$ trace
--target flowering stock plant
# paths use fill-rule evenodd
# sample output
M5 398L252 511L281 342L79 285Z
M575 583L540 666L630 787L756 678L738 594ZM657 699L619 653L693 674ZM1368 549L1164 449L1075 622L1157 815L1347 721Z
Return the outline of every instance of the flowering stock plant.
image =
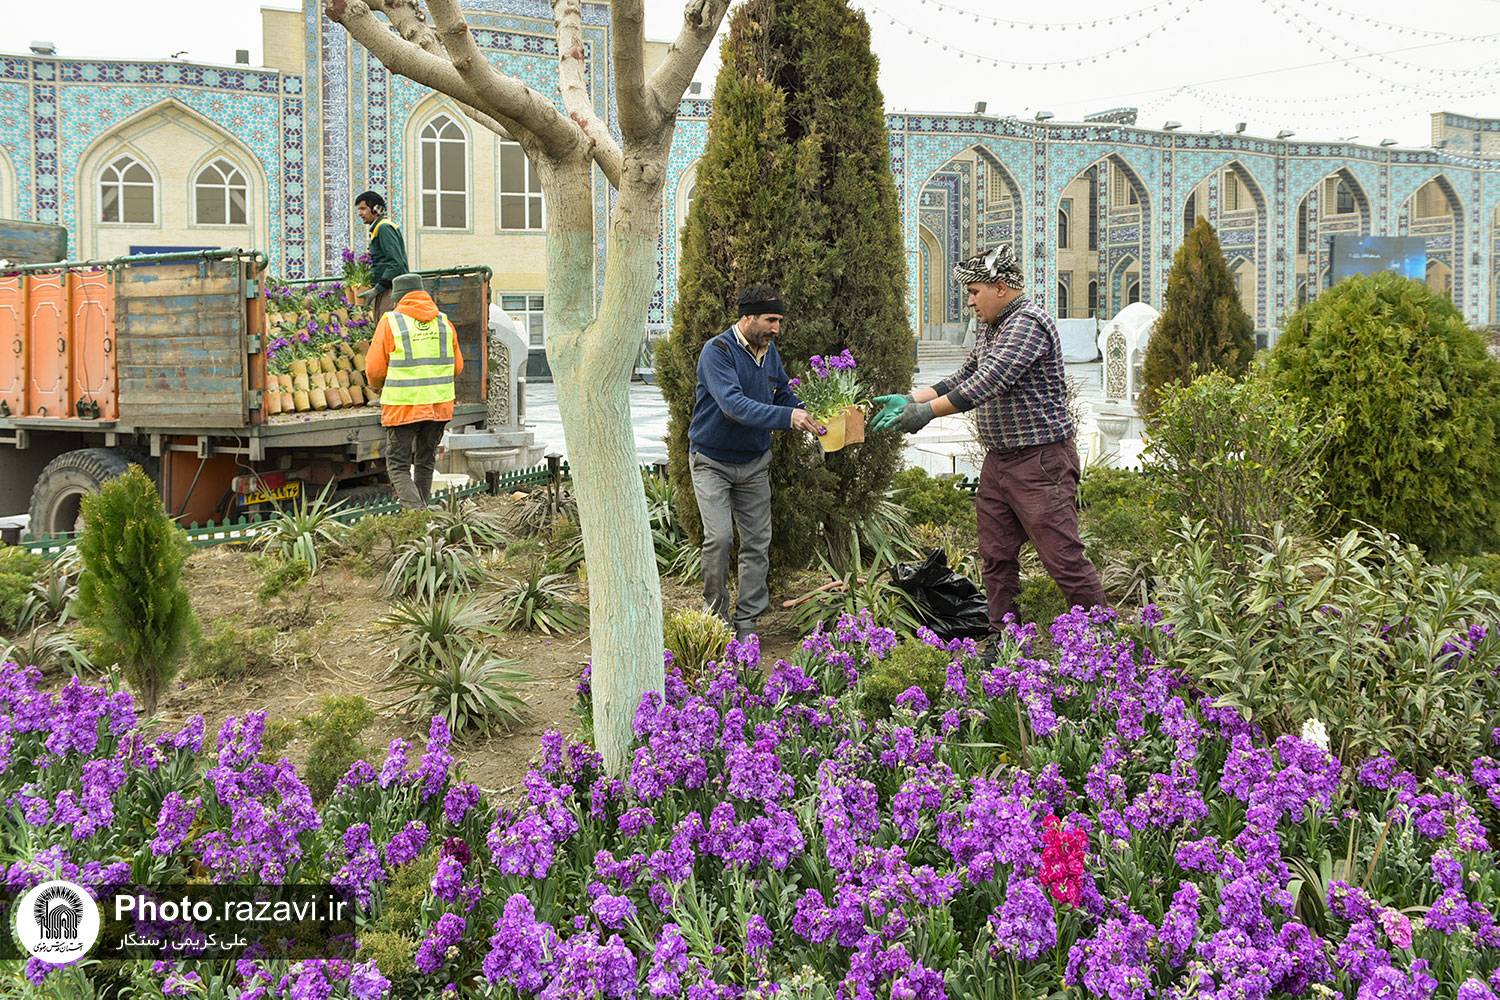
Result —
M1342 997L1348 1000L1492 1000L1500 982L1500 876L1489 830L1500 818L1500 763L1488 756L1422 780L1389 754L1344 763L1320 743L1289 734L1272 740L1192 683L1172 662L1172 631L1149 606L1136 623L1078 609L1051 625L1052 653L1040 655L1034 626L1009 628L994 664L982 663L972 642L918 636L948 660L942 690L906 689L886 719L863 714L861 689L899 640L866 612L814 630L791 658L765 662L757 638L736 642L690 686L668 657L666 690L644 697L634 717L635 748L625 774L610 776L591 746L548 731L516 798L489 802L455 769L448 730L435 718L419 761L406 740L393 740L383 764L356 762L327 802L315 807L291 764L262 760L263 715L228 720L210 748L200 720L152 739L140 733L130 698L77 683L49 694L36 671L7 666L0 675L0 832L19 858L4 874L12 889L61 873L91 885L148 871L164 880L197 872L215 881L326 881L354 893L366 918L353 961L173 965L135 970L132 996L237 995L255 1000L415 997L961 1000ZM26 975L65 996L86 995L73 979L89 969L30 966Z
M373 281L372 258L368 252L357 252L347 248L342 251L343 280L348 284L359 286L370 286Z
M810 414L817 419L825 422L843 413L846 408L856 404L862 392L856 372L857 363L851 352L846 349L838 355L828 356L815 355L809 358L809 373L806 379L793 379L790 383Z

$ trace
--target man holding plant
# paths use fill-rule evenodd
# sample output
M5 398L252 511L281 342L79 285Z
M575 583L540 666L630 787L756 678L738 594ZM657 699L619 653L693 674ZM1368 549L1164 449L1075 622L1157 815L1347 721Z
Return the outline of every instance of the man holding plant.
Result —
M387 216L387 206L383 196L373 191L364 191L356 197L355 208L361 222L370 227L369 247L370 269L373 287L360 295L376 317L380 316L390 307L393 283L397 276L407 273L409 269L403 238L398 227Z
M1025 297L1022 268L1009 244L1000 244L989 253L961 262L954 270L955 279L966 287L969 305L979 320L975 347L958 371L933 386L917 388L911 395L886 395L874 400L882 408L871 424L873 430L895 427L914 434L936 417L976 410L978 436L987 449L975 503L991 632L999 634L1019 592L1019 552L1028 539L1071 605L1088 607L1108 603L1097 571L1085 554L1079 535L1077 500L1080 470L1059 335L1054 321L1041 305Z
M771 431L793 428L821 436L826 428L806 410L794 391L775 345L786 312L779 293L767 285L752 285L738 295L739 321L703 345L698 361L696 398L688 434L692 482L704 530L702 558L705 600L712 612L732 624L740 639L754 631L757 621L769 605L768 576L771 529ZM731 617L728 588L728 565L736 527L740 541L737 603Z

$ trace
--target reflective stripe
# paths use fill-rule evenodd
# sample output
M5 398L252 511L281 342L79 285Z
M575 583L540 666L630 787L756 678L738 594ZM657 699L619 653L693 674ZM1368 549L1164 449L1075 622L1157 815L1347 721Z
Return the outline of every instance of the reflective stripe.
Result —
M450 384L453 380L451 376L432 376L423 378L387 378L385 385L391 387L408 387L429 386Z
M414 353L410 335L411 331L409 317L396 311L391 311L391 316L401 337L403 353L408 358L412 358Z
M380 218L371 229L370 234L370 241L373 243L376 239L382 225L392 226L394 229L394 223L387 218Z

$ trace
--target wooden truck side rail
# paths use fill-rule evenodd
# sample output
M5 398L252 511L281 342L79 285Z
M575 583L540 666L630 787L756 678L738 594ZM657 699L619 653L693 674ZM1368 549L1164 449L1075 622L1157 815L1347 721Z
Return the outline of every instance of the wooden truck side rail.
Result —
M80 496L135 460L156 474L169 512L202 522L218 516L249 481L368 482L381 476L384 435L378 405L314 414L267 415L265 408L267 322L263 254L234 249L25 266L0 274L0 447L0 491L0 514L11 513L22 491L29 492L34 534L70 530ZM455 324L467 365L457 390L454 428L483 422L490 270L475 267L424 273L430 292ZM45 487L50 472L61 476L66 502Z

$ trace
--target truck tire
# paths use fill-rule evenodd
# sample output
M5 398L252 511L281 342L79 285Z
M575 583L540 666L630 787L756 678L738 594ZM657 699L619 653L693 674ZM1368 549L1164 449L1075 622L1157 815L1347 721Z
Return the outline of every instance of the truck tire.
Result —
M394 494L388 485L362 485L337 490L330 498L332 503L344 503L350 506L357 506L377 501L386 501L394 498Z
M50 462L39 475L32 493L28 531L34 537L69 533L81 530L81 503L84 496L95 492L106 482L126 472L129 466L129 456L121 451L102 448L89 448L67 452Z

